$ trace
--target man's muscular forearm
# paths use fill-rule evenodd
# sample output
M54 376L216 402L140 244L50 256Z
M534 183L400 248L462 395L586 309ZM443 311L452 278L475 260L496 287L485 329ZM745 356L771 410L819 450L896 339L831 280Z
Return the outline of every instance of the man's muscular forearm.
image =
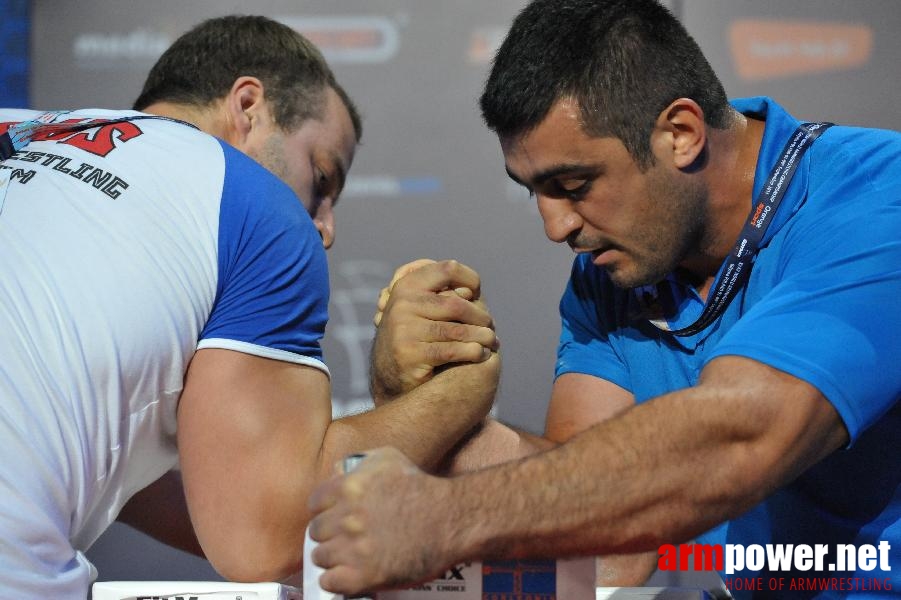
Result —
M441 473L448 474L459 474L526 457L541 451L553 448L556 444L542 437L512 427L490 418L488 418L474 429L455 446L443 463Z
M833 407L810 385L750 360L724 356L710 363L699 386L666 395L641 405L578 436L558 448L506 467L485 470L450 482L453 489L446 508L463 531L456 532L463 545L456 550L466 557L521 557L551 555L624 553L657 549L660 543L686 540L742 512L846 442L847 435ZM490 487L493 491L489 497L479 492Z
M328 569L321 579L324 588L350 594L424 578L459 560L607 554L653 550L661 544L688 539L744 511L845 443L848 435L834 409L813 386L752 360L721 356L707 365L698 386L658 397L590 429L557 448L520 460L447 479L417 473L398 454L381 450L355 472L322 485L311 497L311 509L320 514L313 520L313 538L320 542L313 560ZM348 531L343 524L351 515L371 515L378 505L379 520L368 519L362 530ZM365 495L348 496L347 488L366 490ZM403 536L392 527L403 520Z
M463 364L441 372L424 384L369 412L336 420L329 425L323 444L321 465L327 468L351 449L363 450L388 445L398 448L423 469L433 470L457 442L483 421L492 404L498 383L500 358L493 352L486 361L474 364Z

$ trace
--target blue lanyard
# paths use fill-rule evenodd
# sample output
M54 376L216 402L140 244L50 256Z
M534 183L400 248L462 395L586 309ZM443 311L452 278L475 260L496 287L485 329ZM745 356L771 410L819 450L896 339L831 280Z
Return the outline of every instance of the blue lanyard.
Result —
M71 111L44 112L31 120L18 123L11 125L7 131L0 135L0 161L4 161L11 157L15 152L21 149L28 144L37 132L53 126L52 122L59 117ZM54 127L60 127L59 124Z
M735 245L719 275L701 315L692 325L669 332L677 336L690 336L700 332L718 319L749 277L753 261L760 247L760 243L778 208L805 152L816 139L833 124L823 123L805 123L799 126L786 144L780 157L759 194Z

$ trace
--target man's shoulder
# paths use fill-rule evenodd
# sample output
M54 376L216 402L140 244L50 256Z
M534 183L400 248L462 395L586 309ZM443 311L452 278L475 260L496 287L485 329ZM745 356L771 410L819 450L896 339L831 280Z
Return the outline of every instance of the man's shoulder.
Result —
M311 227L312 222L302 203L291 188L282 180L255 160L222 140L217 139L224 157L225 169L223 188L223 200L239 201L251 212L274 216L279 220L308 221Z
M871 167L878 168L878 173L873 174L882 177L901 178L901 133L892 130L845 125L836 125L823 135L817 156L820 161L827 160L849 162L856 166L865 169Z
M812 190L815 196L844 196L843 204L853 203L848 194L852 192L854 197L862 198L860 209L874 209L885 202L896 203L898 199L878 192L890 190L901 191L901 133L890 130L836 125L824 134L811 149L811 163L810 170Z

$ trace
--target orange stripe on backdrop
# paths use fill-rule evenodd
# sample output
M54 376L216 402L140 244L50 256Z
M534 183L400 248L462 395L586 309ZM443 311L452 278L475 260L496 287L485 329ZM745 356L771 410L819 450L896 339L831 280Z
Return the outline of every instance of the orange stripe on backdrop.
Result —
M747 81L785 77L794 75L857 68L869 62L872 53L873 33L871 28L864 25L845 23L823 23L804 21L736 20L729 28L730 45L737 75Z

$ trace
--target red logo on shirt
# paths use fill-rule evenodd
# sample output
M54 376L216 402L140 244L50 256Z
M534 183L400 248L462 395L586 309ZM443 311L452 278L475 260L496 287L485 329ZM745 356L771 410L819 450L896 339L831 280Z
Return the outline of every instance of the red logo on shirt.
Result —
M105 157L120 143L126 142L143 134L142 130L131 121L114 122L102 119L96 120L69 119L51 125L36 132L32 137L32 141L44 141L48 140L73 146L97 156ZM66 126L91 124L95 123L99 125L86 130L74 132ZM0 134L5 133L13 123L0 123Z

